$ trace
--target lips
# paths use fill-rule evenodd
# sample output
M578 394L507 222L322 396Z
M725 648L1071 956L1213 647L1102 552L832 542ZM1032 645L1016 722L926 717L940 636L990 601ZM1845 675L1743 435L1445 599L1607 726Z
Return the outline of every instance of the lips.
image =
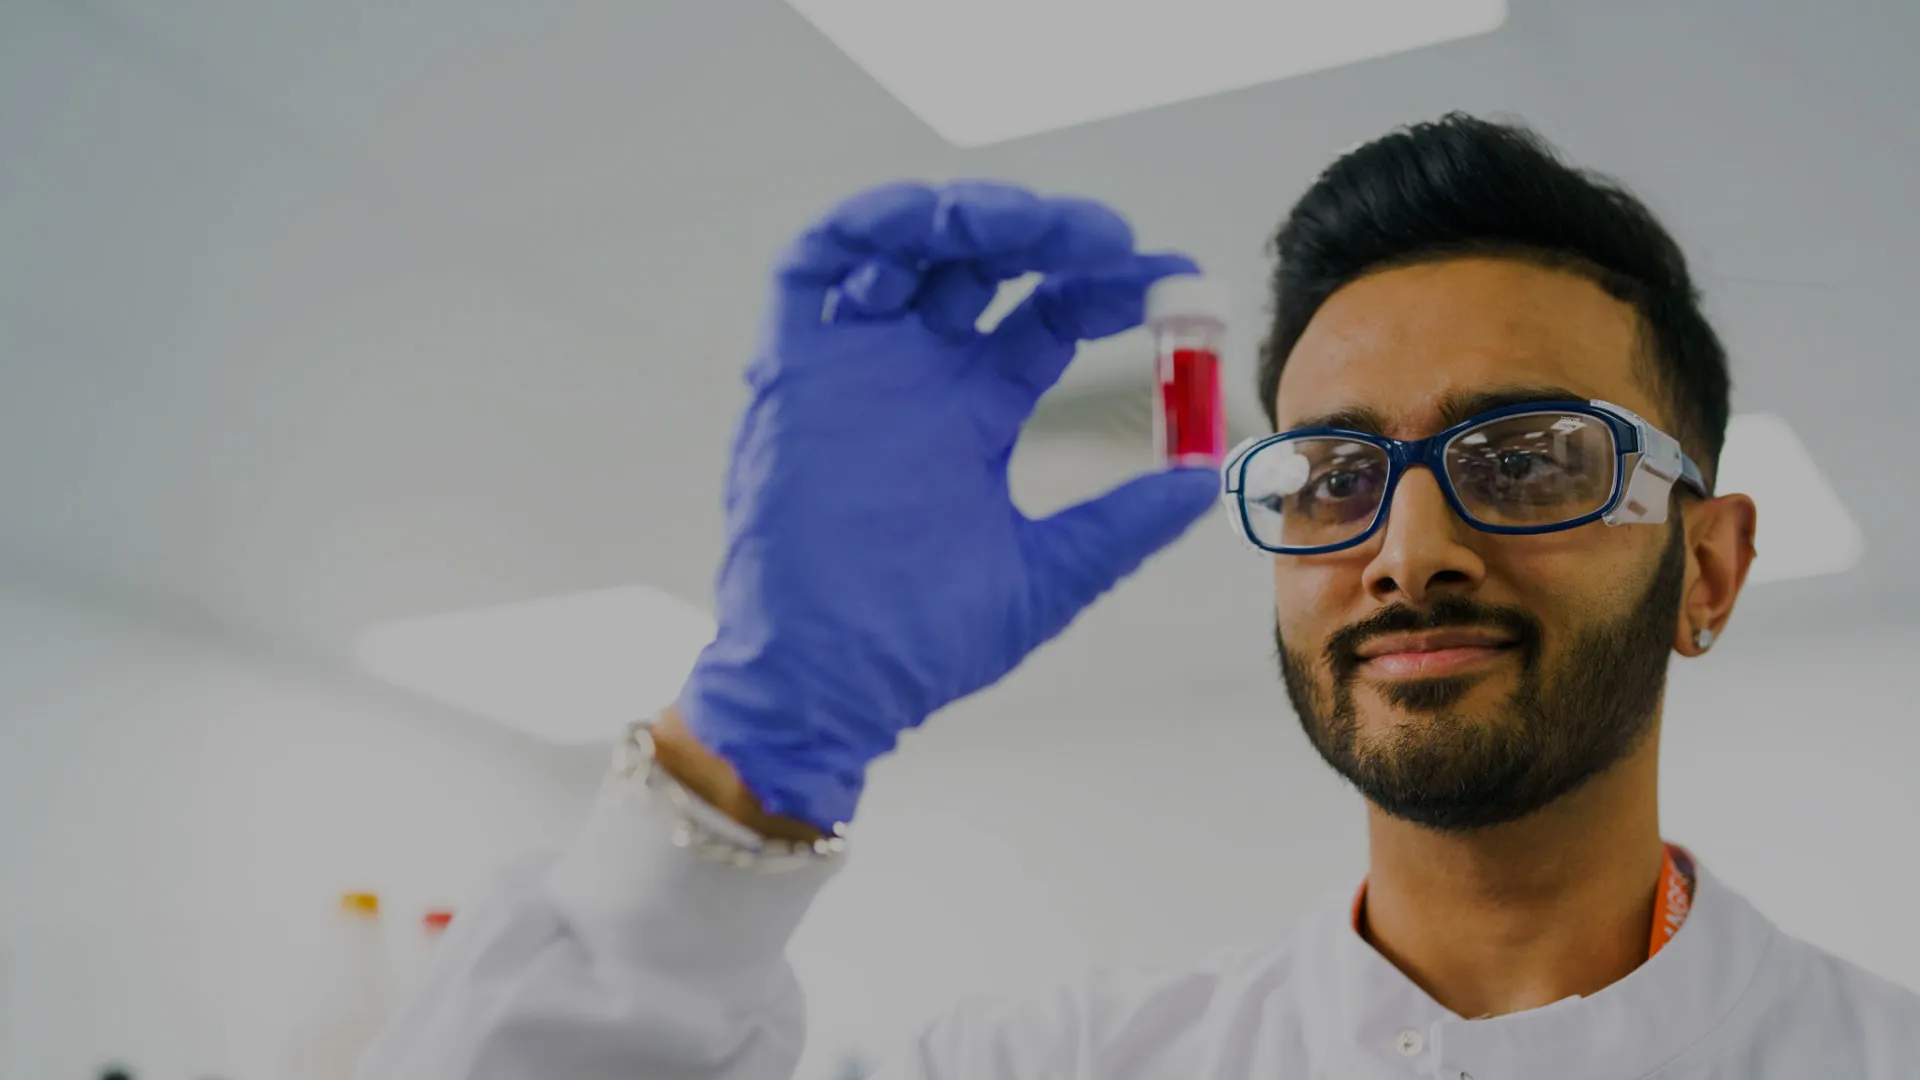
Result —
M1385 634L1369 639L1355 650L1355 655L1362 660L1371 660L1385 656L1446 652L1452 650L1485 650L1506 648L1516 644L1515 639L1509 634L1491 628L1452 628L1437 630Z
M1366 641L1354 652L1358 667L1372 678L1399 681L1464 677L1504 661L1517 650L1518 639L1490 628L1455 628L1414 632L1384 634Z

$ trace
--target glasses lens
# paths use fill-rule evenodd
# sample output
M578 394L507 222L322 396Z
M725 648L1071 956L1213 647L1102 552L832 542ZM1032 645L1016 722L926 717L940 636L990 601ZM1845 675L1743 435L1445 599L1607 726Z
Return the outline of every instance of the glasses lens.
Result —
M1482 524L1515 527L1546 526L1565 522L1602 509L1612 495L1617 459L1612 430L1599 418L1577 413L1542 412L1499 418L1459 434L1447 445L1444 457L1449 480L1468 514Z
M1255 451L1246 461L1242 477L1242 499L1252 534L1257 541L1270 548L1293 549L1317 547L1349 541L1367 530L1379 509L1389 476L1389 458L1384 450L1370 444L1334 437L1305 437L1272 443Z

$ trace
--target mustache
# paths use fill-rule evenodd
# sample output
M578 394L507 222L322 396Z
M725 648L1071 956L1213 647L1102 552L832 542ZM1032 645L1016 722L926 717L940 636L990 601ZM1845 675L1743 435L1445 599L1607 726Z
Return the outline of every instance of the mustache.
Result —
M1337 682L1350 678L1361 662L1357 650L1367 641L1386 634L1451 628L1486 627L1498 629L1513 639L1515 647L1521 650L1523 662L1530 667L1536 659L1544 632L1539 619L1523 608L1479 603L1465 597L1446 596L1421 609L1402 604L1392 605L1365 619L1344 627L1328 640L1325 652Z

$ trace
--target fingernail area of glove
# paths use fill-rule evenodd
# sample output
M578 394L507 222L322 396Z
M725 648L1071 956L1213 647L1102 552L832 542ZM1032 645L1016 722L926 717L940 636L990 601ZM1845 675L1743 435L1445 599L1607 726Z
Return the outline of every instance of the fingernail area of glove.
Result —
M875 258L862 264L847 275L839 289L841 300L837 310L853 314L882 315L899 311L907 304L919 286L920 278L918 270L890 260Z

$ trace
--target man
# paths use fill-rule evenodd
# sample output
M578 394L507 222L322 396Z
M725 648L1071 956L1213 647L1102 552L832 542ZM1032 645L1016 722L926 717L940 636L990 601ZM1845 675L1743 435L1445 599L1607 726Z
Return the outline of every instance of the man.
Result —
M1219 955L1187 970L1099 978L1024 1002L963 1007L933 1024L881 1077L1771 1078L1920 1076L1920 999L1786 936L1658 832L1657 744L1667 656L1704 653L1727 622L1754 553L1755 508L1745 496L1710 494L1729 409L1726 364L1677 247L1640 202L1602 180L1568 168L1527 131L1456 116L1388 135L1335 161L1297 204L1276 238L1275 309L1259 386L1277 434L1237 451L1224 470L1228 513L1248 540L1273 554L1278 640L1286 691L1314 746L1369 800L1371 870L1353 903L1311 918L1282 944ZM729 543L716 594L719 629L675 707L629 733L632 754L574 848L515 876L497 901L467 917L434 981L369 1059L368 1077L776 1078L789 1076L803 1044L803 1005L782 950L841 851L867 764L937 709L993 682L1202 514L1222 486L1211 471L1171 470L1040 522L1012 509L1005 467L1021 424L1081 341L1135 326L1150 282L1195 268L1182 255L1137 253L1123 221L1100 205L993 185L902 185L850 199L784 256L726 486ZM1036 269L1049 275L1023 306L986 334L974 326L999 281Z

